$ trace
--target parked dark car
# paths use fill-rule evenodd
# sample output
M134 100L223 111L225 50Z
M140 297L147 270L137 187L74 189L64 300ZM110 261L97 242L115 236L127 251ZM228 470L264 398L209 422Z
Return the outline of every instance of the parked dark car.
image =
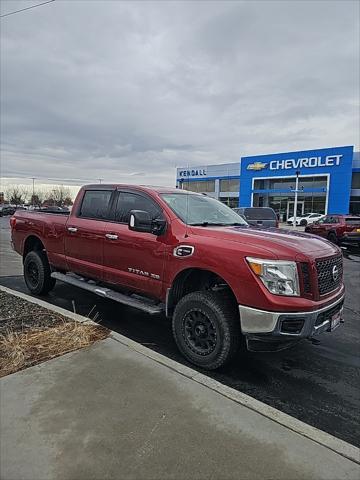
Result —
M63 207L57 206L44 206L39 209L40 212L57 213L69 214L70 211L68 207L64 206Z
M349 234L360 230L360 216L352 215L346 215L335 214L331 215L328 215L316 222L305 227L305 232L321 236L321 237L326 238L332 242L340 245L343 244L348 243Z
M278 217L273 209L268 207L240 207L238 208L234 208L234 211L248 222L250 225L264 227L279 227L279 222Z
M15 213L16 209L15 207L7 205L3 205L5 206L0 206L0 216L13 215Z

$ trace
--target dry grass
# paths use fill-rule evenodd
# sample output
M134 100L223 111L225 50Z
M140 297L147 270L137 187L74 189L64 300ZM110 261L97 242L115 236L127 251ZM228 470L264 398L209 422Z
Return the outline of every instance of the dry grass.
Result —
M109 331L105 328L91 323L82 323L70 321L65 321L50 327L40 327L18 331L9 328L4 333L0 335L0 377L2 377L44 361L92 344L98 340L104 339L109 335Z

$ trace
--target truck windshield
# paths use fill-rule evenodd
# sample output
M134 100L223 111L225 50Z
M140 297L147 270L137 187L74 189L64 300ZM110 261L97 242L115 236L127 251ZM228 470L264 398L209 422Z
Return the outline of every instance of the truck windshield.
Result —
M213 225L218 226L240 225L245 226L249 224L244 220L230 208L219 201L204 195L177 193L167 193L162 195L163 199L180 219L185 223L189 225L209 226Z

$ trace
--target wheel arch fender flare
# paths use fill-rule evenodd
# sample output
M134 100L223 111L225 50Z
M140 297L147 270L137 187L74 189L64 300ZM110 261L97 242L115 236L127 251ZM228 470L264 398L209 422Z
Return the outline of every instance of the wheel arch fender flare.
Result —
M201 290L205 290L214 288L227 289L236 301L235 289L232 286L230 281L223 275L210 268L196 267L192 266L184 268L177 272L172 279L171 285L166 292L166 316L170 318L176 305L181 298L188 293Z
M28 233L30 234L24 239L23 244L23 250L22 248L23 254L23 261L24 261L27 254L31 251L44 251L45 255L46 253L46 248L43 241L42 240L39 236L32 233Z

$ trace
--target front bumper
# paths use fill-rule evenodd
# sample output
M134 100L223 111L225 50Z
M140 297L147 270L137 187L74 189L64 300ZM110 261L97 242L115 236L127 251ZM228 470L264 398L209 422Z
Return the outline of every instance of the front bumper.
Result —
M239 305L240 319L242 333L246 336L248 347L251 350L263 351L272 350L280 350L288 347L302 339L307 338L311 338L326 331L332 331L343 322L343 313L344 293L336 301L325 307L314 311L300 312L271 312L252 308ZM265 342L269 348L259 348L260 345L264 346Z

